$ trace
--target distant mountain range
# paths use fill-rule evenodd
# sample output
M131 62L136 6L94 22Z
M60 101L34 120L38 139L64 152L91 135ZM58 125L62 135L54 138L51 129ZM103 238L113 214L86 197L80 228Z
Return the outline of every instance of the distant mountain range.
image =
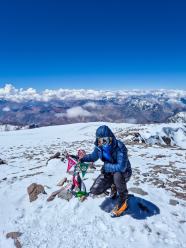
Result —
M148 123L174 122L178 121L182 122L186 122L186 91L178 90L142 90L104 91L88 90L82 89L78 90L74 89L45 90L39 93L34 89L30 88L26 90L16 88L10 84L6 84L4 88L0 88L0 124L7 124L19 126L23 126L27 125L31 127L63 124L79 122L101 121L114 122L139 123L143 124Z

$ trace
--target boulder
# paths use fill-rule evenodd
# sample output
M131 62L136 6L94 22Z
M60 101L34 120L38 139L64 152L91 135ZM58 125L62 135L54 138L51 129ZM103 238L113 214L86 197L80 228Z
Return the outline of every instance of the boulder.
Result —
M73 196L72 192L68 190L64 189L62 189L58 195L59 198L64 199L68 201L70 201Z
M18 241L18 237L19 237L23 234L20 232L10 232L6 234L6 238L12 238L14 240L14 244L16 248L21 248L22 246L19 240Z
M58 186L63 186L66 181L67 183L67 177L66 177L62 179L61 179L57 185Z
M51 201L55 199L53 198L57 197L55 196L59 194L62 189L60 189L56 191L51 194L47 199L47 201Z
M6 234L6 238L10 238L15 239L21 236L23 234L20 232L10 232Z
M37 196L41 193L46 194L45 190L44 189L43 185L34 183L32 183L27 189L27 191L29 195L30 202L34 201L39 197Z

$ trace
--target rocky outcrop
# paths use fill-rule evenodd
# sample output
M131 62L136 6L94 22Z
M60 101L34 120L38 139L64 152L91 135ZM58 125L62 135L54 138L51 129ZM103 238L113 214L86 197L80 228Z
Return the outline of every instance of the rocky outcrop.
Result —
M180 112L175 115L169 118L168 117L168 122L176 123L177 122L182 123L186 123L186 112Z
M168 126L164 127L160 130L158 132L154 130L154 132L148 132L148 133L141 131L140 133L134 132L136 133L131 133L129 134L133 136L132 141L136 143L144 143L148 145L152 145L171 146L178 146L182 148L186 148L186 128L183 124L183 127L173 128Z

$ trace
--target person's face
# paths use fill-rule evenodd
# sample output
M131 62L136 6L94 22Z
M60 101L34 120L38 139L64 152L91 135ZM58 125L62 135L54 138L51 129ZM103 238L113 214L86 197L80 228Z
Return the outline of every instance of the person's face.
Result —
M112 138L110 137L99 137L97 138L98 142L98 146L102 146L108 144L108 145L112 143Z

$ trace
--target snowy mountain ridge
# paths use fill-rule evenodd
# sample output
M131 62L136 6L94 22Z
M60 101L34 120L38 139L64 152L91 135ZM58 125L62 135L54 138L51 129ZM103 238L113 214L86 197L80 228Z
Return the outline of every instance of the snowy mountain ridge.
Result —
M177 123L175 122L182 123L186 123L186 112L180 112L175 115L169 118L168 121L172 122L173 123Z
M176 118L181 118L177 115L179 112L186 113L186 91L176 90L145 90L107 91L99 90L101 91L80 89L81 90L73 89L45 90L39 93L34 89L30 88L26 90L22 89L17 89L11 85L6 85L5 87L0 89L0 124L8 124L18 126L34 125L39 126L44 126L57 125L81 122L93 122L97 121L135 123L141 124L150 123L157 123L176 122Z

